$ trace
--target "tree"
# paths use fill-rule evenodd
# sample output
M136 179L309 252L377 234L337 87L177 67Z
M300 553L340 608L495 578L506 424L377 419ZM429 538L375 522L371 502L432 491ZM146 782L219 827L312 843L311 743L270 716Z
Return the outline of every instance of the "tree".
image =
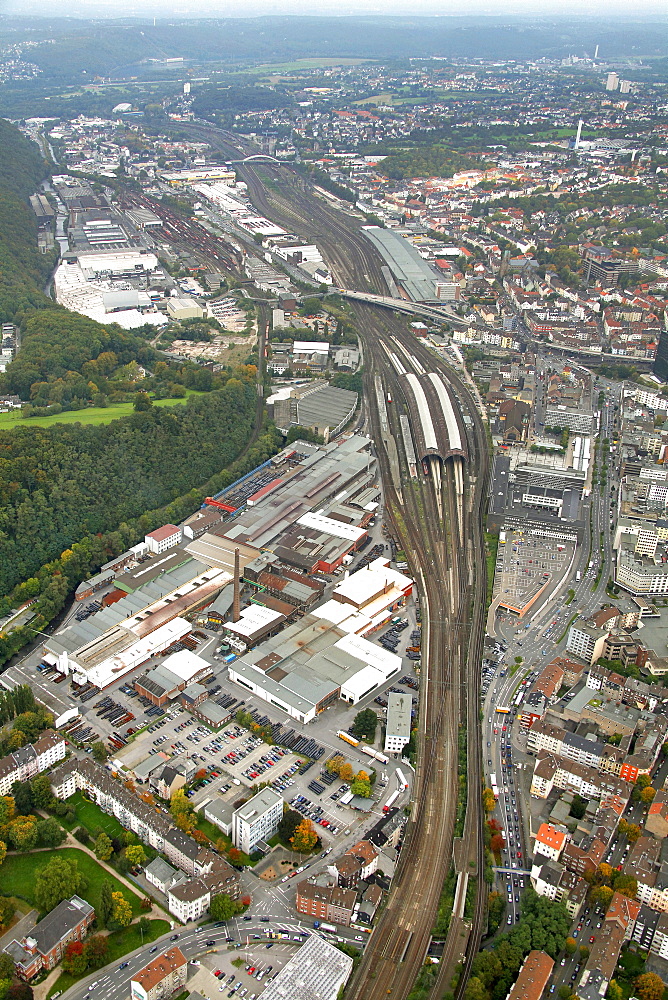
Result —
M7 851L7 847L4 841L0 841L0 866L4 862L6 855Z
M311 851L316 845L318 841L318 836L314 828L312 822L307 818L303 818L295 830L294 835L290 839L293 849L298 852L303 853Z
M607 886L599 886L590 891L591 902L595 905L599 906L606 912L614 894L614 890Z
M112 912L112 922L120 928L128 926L132 920L132 910L130 904L124 896L122 892L112 892L113 909Z
M567 937L564 943L564 949L567 955L573 955L577 948L577 944L576 940L572 937Z
M577 819L581 819L585 814L587 802L579 795L575 793L570 809L570 815Z
M376 713L370 708L366 708L356 714L352 726L353 735L361 739L365 739L371 742L374 740L378 721Z
M492 813L496 806L496 800L493 792L491 788L485 788L483 794L483 808L486 813Z
M33 805L33 797L30 782L15 781L12 786L12 796L14 800L16 812L25 815L31 812Z
M635 991L640 1000L662 1000L664 993L665 986L661 978L656 973L644 973L635 980Z
M340 780L348 782L353 781L354 773L353 769L350 763L346 761L341 767L339 773Z
M590 949L585 945L581 945L579 948L579 960L582 965L587 961L590 953Z
M61 857L56 856L44 866L38 870L35 876L33 895L37 905L43 913L49 912L64 899L86 890L87 882L79 871L76 861L69 861Z
M351 792L355 795L365 798L369 798L372 792L371 785L368 775L364 771L360 771L352 782L350 788Z
M46 809L50 808L54 802L54 798L50 782L48 775L40 775L31 780L30 784L34 806L37 808Z
M63 969L73 976L80 976L84 974L88 965L88 961L84 954L84 949L82 941L72 941L67 945L62 962Z
M112 842L106 833L101 832L96 839L94 843L93 849L97 858L102 861L108 861L113 852L113 847Z
M228 858L231 864L240 864L243 858L242 852L236 847L232 846L228 852Z
M637 883L636 879L629 875L619 872L614 880L614 891L626 896L631 899L635 899L637 894Z
M301 814L294 810L288 809L284 814L278 825L278 836L284 844L290 843L295 832L302 819Z
M648 786L641 790L640 794L640 798L641 802L645 805L649 805L654 799L656 795L656 789L651 786Z
M37 843L38 836L37 823L37 818L33 816L18 816L12 822L9 827L9 838L14 847L18 851L24 852L33 848Z
M32 988L27 983L21 982L16 982L11 985L5 997L5 1000L34 1000L34 993Z
M99 905L96 910L96 916L101 926L105 928L112 917L113 909L112 884L109 879L104 879L101 884L100 889L100 900Z
M50 817L37 823L37 832L40 845L48 847L57 847L66 839L66 833L54 817Z
M472 976L468 981L464 991L464 1000L488 1000L488 993L482 981L476 976Z
M179 812L174 819L174 823L177 828L188 834L192 831L195 824L195 820L193 814L188 812Z
M14 817L16 813L14 799L10 796L0 796L0 827L8 826L11 821Z
M84 955L87 959L90 968L95 969L100 968L106 964L108 949L108 938L101 935L93 935L84 943L83 950Z
M181 814L192 812L192 807L190 801L186 796L183 788L179 788L174 791L170 799L170 812L175 820Z
M9 898L0 895L0 927L6 928L10 923L15 911L14 905ZM4 978L1 973L0 974L0 978Z
M152 902L150 898L146 897L142 897L140 904L140 909L143 911L150 911L152 907Z
M210 909L210 916L217 921L228 921L236 914L237 908L235 903L227 893L221 893L211 898Z
M623 991L616 981L617 980L612 979L609 984L606 993L606 1000L623 1000Z
M0 979L11 979L15 973L15 965L10 955L3 951L0 955Z
M132 867L143 864L146 861L147 855L142 845L130 845L125 848L125 856Z
M151 409L152 405L152 401L148 393L142 391L135 394L135 397L133 403L133 407L136 412L145 412Z
M104 763L107 759L109 755L105 743L99 740L93 743L91 747L92 755L97 762Z
M341 767L346 763L342 755L335 755L325 765L326 769L332 773L336 774L340 774Z
M505 839L501 833L497 833L492 836L490 843L490 847L491 851L495 854L499 854L505 847Z

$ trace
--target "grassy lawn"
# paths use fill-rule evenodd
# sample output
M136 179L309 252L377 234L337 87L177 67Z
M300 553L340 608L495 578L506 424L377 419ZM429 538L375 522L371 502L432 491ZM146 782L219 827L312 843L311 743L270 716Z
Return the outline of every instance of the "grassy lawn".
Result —
M171 929L169 922L164 920L150 920L150 930L142 937L137 925L131 925L125 929L114 932L108 935L109 947L107 962L112 963L121 960L124 956L145 944L151 943ZM49 991L46 997L50 997L57 992L64 992L77 982L81 977L74 977L67 973L62 972ZM89 971L83 974L88 975Z
M122 891L132 908L133 918L140 914L140 898L114 877L106 872L95 860L85 853L75 848L64 848L46 852L40 852L15 855L8 855L2 866L2 894L17 896L32 904L34 900L32 895L35 875L42 868L55 856L62 857L69 861L77 861L79 871L88 879L88 887L81 895L94 907L99 907L100 887L105 877L111 881L113 891Z
M118 836L123 832L123 828L116 818L107 814L101 810L99 806L83 797L82 792L78 791L66 801L75 810L76 816L74 821L68 822L63 818L58 818L60 823L71 831L83 826L94 837L96 831L100 828L110 837Z
M12 430L19 426L49 426L59 423L106 424L116 419L131 415L134 411L133 402L125 402L110 405L106 407L91 407L76 411L67 411L52 416L42 417L23 418L20 411L11 411L7 413L0 413L0 430ZM187 401L187 397L182 399L172 399L154 400L153 405L161 407L181 404ZM187 395L198 394L193 390L187 390Z
M491 603L492 597L498 548L499 544L499 535L485 531L487 577L487 604Z

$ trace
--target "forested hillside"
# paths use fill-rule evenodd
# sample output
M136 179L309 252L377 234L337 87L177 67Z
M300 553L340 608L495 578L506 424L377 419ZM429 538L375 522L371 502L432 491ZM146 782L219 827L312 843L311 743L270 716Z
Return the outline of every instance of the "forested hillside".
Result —
M141 331L127 332L112 324L102 325L57 306L40 291L52 263L36 252L34 220L26 201L47 171L36 147L8 123L0 120L0 315L20 326L23 343L17 357L0 378L0 392L14 393L30 403L27 414L81 409L131 399L135 402L135 413L102 425L71 423L39 427L26 418L16 429L0 432L0 615L34 597L36 617L30 625L0 634L0 665L62 609L68 595L81 579L162 523L181 520L200 506L205 496L220 489L279 449L281 436L267 423L253 445L257 411L256 368L246 364L216 375L194 364L172 365L146 342ZM180 407L153 407L151 398L184 397L188 389L199 390Z

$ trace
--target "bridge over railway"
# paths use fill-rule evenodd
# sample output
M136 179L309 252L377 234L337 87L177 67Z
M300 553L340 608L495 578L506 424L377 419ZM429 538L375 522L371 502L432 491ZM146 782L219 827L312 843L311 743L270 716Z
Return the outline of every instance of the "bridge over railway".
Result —
M403 299L340 288L334 290L341 296L358 301L387 308L394 311L427 318L440 323L447 323L464 328L470 324L446 306L434 307L418 303L414 303Z

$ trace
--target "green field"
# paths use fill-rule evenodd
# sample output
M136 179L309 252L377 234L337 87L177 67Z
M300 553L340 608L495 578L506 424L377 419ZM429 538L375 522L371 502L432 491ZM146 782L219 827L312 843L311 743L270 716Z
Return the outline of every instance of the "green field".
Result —
M59 822L66 828L71 831L83 826L94 838L98 829L102 829L108 836L113 837L119 836L123 832L123 828L116 818L105 813L94 803L83 797L82 792L78 791L66 801L75 810L76 816L75 821L68 822L63 818L59 818Z
M100 888L102 882L105 878L111 881L113 891L122 891L132 908L133 918L140 914L140 898L99 865L95 860L82 851L74 848L64 848L46 852L39 852L16 855L8 855L3 863L1 887L3 895L20 897L33 905L34 901L32 895L36 873L40 870L56 855L64 858L69 861L76 861L80 871L88 881L88 887L81 895L94 907L99 906Z
M119 961L126 955L143 945L151 943L169 931L170 925L168 921L162 920L150 920L150 930L142 936L136 924L108 935L109 949L107 960L107 964ZM73 977L63 971L50 989L47 996L51 997L54 993L63 992L68 989L82 977Z
M134 411L133 402L125 402L110 405L106 407L90 407L82 410L68 411L51 416L23 418L20 411L11 411L7 413L0 413L0 430L11 430L19 426L49 426L60 423L105 424L119 418L131 415ZM186 402L187 397L182 399L170 399L154 400L153 405L161 407L177 405ZM201 395L194 390L187 390L187 395Z

